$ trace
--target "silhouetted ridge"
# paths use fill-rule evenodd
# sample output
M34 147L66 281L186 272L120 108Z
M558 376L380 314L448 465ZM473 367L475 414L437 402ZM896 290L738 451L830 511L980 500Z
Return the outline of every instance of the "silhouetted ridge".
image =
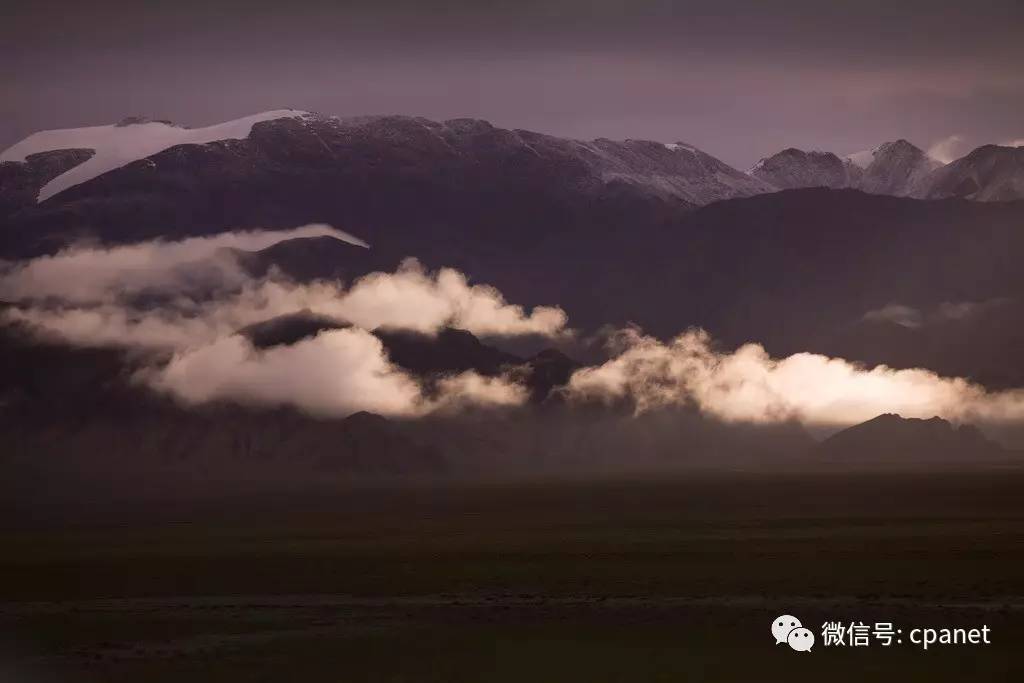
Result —
M855 465L859 463L886 464L894 466L933 463L969 465L997 458L1003 454L1003 449L986 437L973 425L954 425L938 416L927 419L904 418L896 414L887 413L841 431L822 442L817 449L820 456L845 465Z

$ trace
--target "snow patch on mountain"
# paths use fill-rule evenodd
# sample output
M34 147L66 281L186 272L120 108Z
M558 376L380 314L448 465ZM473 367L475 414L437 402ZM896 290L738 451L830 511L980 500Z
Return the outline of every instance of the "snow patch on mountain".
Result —
M40 190L36 201L41 202L69 188L136 161L144 159L174 146L186 144L203 144L223 140L247 138L256 123L285 118L297 118L310 116L309 112L287 109L264 112L202 128L184 128L166 122L137 119L129 119L119 124L38 132L17 143L0 154L0 162L25 162L29 156L43 152L67 149L91 149L96 153L84 162L61 174L47 183Z

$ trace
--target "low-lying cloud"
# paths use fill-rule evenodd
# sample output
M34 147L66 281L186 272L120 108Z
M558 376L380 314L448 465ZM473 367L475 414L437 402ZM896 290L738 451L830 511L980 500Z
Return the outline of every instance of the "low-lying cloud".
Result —
M957 421L1006 422L1024 420L1024 391L990 392L961 378L945 378L924 369L866 368L845 360L807 352L773 360L759 344L747 344L732 352L717 351L706 331L691 330L666 343L631 328L618 333L613 340L615 356L602 365L581 369L573 375L565 392L577 401L630 402L638 413L670 406L694 406L706 414L731 422L765 423L795 421L814 426L849 426L885 413L897 413L906 417L942 417Z
M520 371L492 378L468 371L425 380L394 364L374 330L395 329L431 334L450 326L482 336L543 335L553 339L570 334L564 310L553 306L526 309L506 301L496 288L470 282L466 275L448 267L432 272L411 258L392 272L374 272L348 284L336 281L295 282L273 269L258 278L240 266L233 250L256 250L293 237L331 236L357 244L364 243L329 226L313 225L290 231L247 233L109 248L79 247L48 257L10 265L0 276L0 296L17 302L0 316L70 345L141 348L145 361L134 379L191 405L222 401L268 406L291 406L319 416L339 417L362 410L393 416L416 417L438 412L523 405L530 395ZM638 413L684 405L726 422L769 423L794 421L815 426L847 426L891 411L909 417L939 416L956 421L1009 422L1024 421L1024 391L991 392L965 379L943 377L924 369L871 368L809 352L774 359L757 343L731 351L718 350L707 333L693 329L666 343L629 327L612 335L607 361L575 372L561 394L571 404L592 402L626 404ZM895 303L864 315L867 321L884 321L917 329L936 322L967 320L1006 301L951 302L926 310ZM303 312L337 321L340 329L328 329L291 344L257 349L241 330L256 323ZM195 288L196 279L212 268L220 273L219 288ZM156 291L160 297L139 296Z
M382 328L433 334L449 325L482 336L567 335L565 314L560 308L539 306L530 311L506 301L497 288L471 283L465 275L448 267L431 273L414 259L406 259L394 273L374 272L348 285L338 281L294 282L273 269L264 277L255 277L240 265L237 252L260 250L288 239L328 236L366 247L363 241L328 226L312 225L288 231L240 232L174 242L158 241L119 247L75 247L54 255L9 265L0 276L0 297L18 303L3 313L5 321L21 323L42 335L76 346L112 346L163 351L135 378L188 404L228 401L262 405L290 405L318 415L341 416L364 409L386 415L417 416L432 412L462 410L472 406L516 406L526 401L527 389L504 377L484 377L472 372L438 378L429 388L392 362L373 331ZM262 321L301 312L337 320L345 328L330 330L288 346L257 350L239 330Z
M465 275L454 269L444 268L431 275L414 259L407 259L395 273L372 273L360 279L344 295L316 301L309 308L314 312L343 318L368 329L385 328L409 329L430 334L445 326L453 326L484 336L540 335L555 336L563 333L567 320L564 311L559 307L537 306L528 315L521 306L508 304L498 289L485 285L470 285Z
M297 407L317 416L343 416L359 411L369 411L388 416L418 416L437 411L478 406L514 406L525 402L526 390L503 378L484 378L471 371L443 378L435 390L427 395L417 380L390 362L380 340L360 327L325 331L291 345L259 350L241 335L233 335L203 346L178 353L164 366L143 371L139 379L190 404L224 401L266 406L284 405Z
M225 288L239 287L251 279L240 266L230 250L258 251L288 239L319 237L330 237L366 248L370 245L356 237L325 224L311 224L290 230L229 232L177 241L154 240L137 244L107 247L83 245L72 246L54 254L12 264L0 272L0 299L11 301L56 299L71 303L97 303L114 301L149 291L172 291L186 296L197 289L218 285Z
M430 273L415 259L406 259L394 273L370 273L348 286L338 281L294 282L272 269L268 276L256 278L239 265L238 252L260 250L283 241L298 238L328 236L366 247L364 241L326 225L310 225L288 231L238 232L173 242L157 241L108 248L81 247L7 266L0 274L0 299L21 303L6 315L72 344L160 347L171 349L208 343L256 322L301 311L336 318L371 331L378 328L408 329L429 334L450 325L484 336L540 335L553 337L566 334L566 315L559 307L539 306L528 312L506 301L499 291L485 284L471 284L465 275L449 267Z

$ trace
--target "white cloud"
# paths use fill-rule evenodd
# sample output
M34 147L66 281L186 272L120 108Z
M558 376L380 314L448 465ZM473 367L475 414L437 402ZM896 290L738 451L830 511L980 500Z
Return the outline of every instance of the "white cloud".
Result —
M578 370L571 379L566 393L575 400L630 401L639 412L672 405L694 405L705 413L727 421L763 423L795 420L811 426L845 426L861 422L883 413L898 413L906 417L931 417L937 415L948 419L996 422L1024 420L1024 391L990 392L961 378L945 378L923 369L896 370L885 366L866 368L848 361L809 353L800 353L781 359L771 359L761 345L748 344L731 353L716 352L708 335L700 330L686 332L667 343L643 335L635 329L618 333L618 354L603 365Z
M566 334L566 314L557 307L537 307L527 314L521 306L508 304L497 290L485 285L470 285L460 272L445 268L433 275L411 260L395 273L373 273L357 281L348 291L340 283L323 281L306 284L273 280L248 281L240 290L209 301L179 297L157 307L137 308L123 302L83 305L46 304L10 309L5 317L28 324L53 337L81 345L145 346L180 348L203 344L252 324L278 316L305 311L342 320L368 330L383 327L433 333L448 325L483 336L545 335L554 337Z
M167 349L171 356L154 354L139 379L190 404L224 400L269 405L290 405L319 415L340 416L362 409L387 415L414 416L475 406L515 406L526 402L528 391L511 377L484 377L471 372L440 379L428 388L391 362L373 330L381 326L431 333L450 325L481 335L566 334L566 314L558 307L538 307L530 311L508 302L495 287L470 283L464 274L448 267L431 273L414 260L407 260L395 273L372 273L347 287L339 282L296 283L276 276L257 279L226 267L232 285L198 297L190 295L197 262L204 264L224 246L255 250L289 237L337 233L327 226L307 226L296 231L241 233L169 243L160 242L106 249L81 248L11 266L0 278L0 289L20 302L2 315L69 343ZM1024 420L1024 391L991 392L960 378L945 378L921 369L866 368L844 360L806 353L773 360L760 345L749 344L729 353L717 351L706 333L692 330L664 343L633 329L617 333L608 362L576 371L565 391L573 400L628 401L640 412L664 406L690 405L725 421L766 422L797 420L809 425L844 426L891 411L907 416L995 422ZM352 327L324 332L291 345L259 350L237 332L248 325L301 310L345 321ZM864 316L915 328L938 320L962 320L1003 300L988 302L949 302L928 313L896 302ZM156 304L137 305L132 296L155 288L165 292Z
M144 374L144 378L153 386L171 393L187 402L196 404L216 400L230 400L241 403L291 405L322 415L345 415L362 409L388 415L407 414L419 398L420 391L417 383L390 364L378 339L364 330L343 329L324 332L316 337L288 346L259 351L240 335L233 335L175 355L165 367Z
M268 278L254 279L241 268L229 249L256 251L291 238L329 236L366 247L361 240L329 226L316 224L285 231L234 232L173 242L155 241L116 247L72 247L57 254L8 265L0 274L0 298L25 304L5 315L69 342L87 345L154 346L172 349L204 344L248 325L278 316L305 310L341 319L366 329L387 327L432 333L448 324L483 336L564 335L567 316L559 307L538 306L528 313L520 306L507 303L497 289L483 284L470 284L464 274L446 267L432 274L414 259L407 259L395 273L372 273L356 281L349 289L337 281L294 283L273 272ZM136 305L134 297L151 292L161 294L159 304Z
M380 339L359 327L326 331L292 345L259 350L238 334L219 339L208 345L178 353L164 366L143 371L138 379L191 405L220 400L259 405L288 405L325 417L342 416L363 410L389 416L418 416L438 410L457 410L472 406L513 406L522 404L527 398L526 390L502 378L485 378L472 372L441 379L435 393L427 397L416 380L389 361Z
M1001 146L1016 147L1024 147L1024 138L1017 138L1000 143Z
M250 279L225 249L257 251L289 239L328 236L363 247L369 246L362 240L328 225L311 224L288 230L231 232L170 242L158 240L129 245L108 247L72 246L56 254L9 265L0 275L0 298L12 301L56 299L66 302L89 303L106 302L135 295L148 290L169 290L184 294L218 285L222 288L238 287Z
M291 405L315 414L338 416L364 409L386 415L420 415L435 411L457 411L472 406L515 406L527 401L528 390L506 377L484 377L472 372L440 378L426 392L419 381L391 363L379 339L370 332L379 327L413 330L431 334L448 325L486 336L566 335L564 311L553 307L536 307L531 312L507 302L495 287L470 283L462 273L446 267L432 273L410 258L395 273L371 273L348 286L336 281L294 282L273 273L257 280L246 273L224 247L253 251L290 238L328 235L362 243L328 226L313 225L289 231L232 233L177 242L155 242L112 248L76 247L52 256L10 265L0 277L0 295L19 302L0 316L27 325L38 333L75 345L135 347L164 350L172 354L151 354L150 366L139 374L140 381L192 404L221 400L268 405ZM264 350L255 349L238 331L249 325L303 311L352 324L293 344ZM137 297L156 290L160 297Z
M508 376L494 377L485 377L471 370L457 375L442 378L438 384L438 396L429 404L429 409L447 411L460 410L470 406L511 406L522 405L527 401L529 393L525 387Z
M563 332L566 322L566 314L558 307L536 307L527 315L521 306L508 304L498 290L486 285L470 285L464 274L446 267L431 276L415 259L407 259L395 273L372 273L357 281L345 295L314 311L343 318L368 329L393 327L431 333L446 325L462 328L479 335L505 336L535 334L552 336Z

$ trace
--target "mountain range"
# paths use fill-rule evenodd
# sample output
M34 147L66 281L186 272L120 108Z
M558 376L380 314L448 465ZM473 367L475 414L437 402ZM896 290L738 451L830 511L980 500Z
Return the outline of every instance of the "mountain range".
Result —
M981 146L963 157L945 164L927 155L924 151L903 139L881 144L872 150L841 157L831 152L807 151L790 148L759 161L748 173L780 189L812 187L849 188L875 194L931 199L958 197L980 201L1012 201L1024 198L1024 148L992 145Z
M210 142L174 144L163 149L150 138L173 142L189 138L167 123L135 122L59 135L38 134L0 154L0 218L7 226L0 254L45 252L70 235L89 235L113 242L136 241L172 231L200 234L232 226L294 225L321 216L338 225L359 226L366 215L378 222L410 222L413 218L480 224L502 215L505 222L574 220L595 210L618 215L672 214L714 201L772 191L772 187L684 143L664 144L649 141L571 140L525 131L499 129L482 120L460 119L439 123L415 117L389 116L342 119L295 112L275 117L257 116L244 127L232 121L215 127L234 136ZM104 160L69 184L65 179L100 156ZM68 152L51 149L52 145L86 145ZM64 189L51 196L54 183ZM364 230L363 238L378 237Z
M330 117L293 110L276 110L196 130L164 122L132 117L114 125L36 133L0 154L0 257L50 252L70 238L98 238L110 242L138 241L167 233L201 234L233 226L273 227L322 219L354 230L371 215L374 223L407 221L415 217L440 222L524 224L530 222L602 220L670 221L683 212L718 201L804 187L852 188L870 193L921 198L963 197L987 202L1024 198L1024 149L986 145L945 166L905 140L884 143L873 150L842 158L832 153L788 149L765 159L745 174L689 144L631 140L574 140L521 130L506 130L474 118L438 122L407 116ZM372 241L378 236L367 230L362 236Z
M727 347L758 340L773 354L815 351L872 364L925 368L1002 387L1024 384L1014 348L1024 333L1023 202L969 201L960 196L931 201L854 191L849 184L916 196L924 179L939 178L938 188L986 187L967 194L991 198L1013 188L1024 149L986 146L942 168L903 140L851 158L789 150L759 165L773 184L739 172L684 143L577 141L494 127L482 121L460 119L441 123L410 117L333 118L285 110L194 131L159 122L132 120L113 126L32 137L3 154L0 169L0 195L8 213L0 219L0 259L52 253L73 240L125 243L208 234L243 228L289 228L309 222L328 222L370 242L369 250L328 238L293 240L256 253L235 254L254 276L275 267L300 280L341 277L348 280L373 271L392 271L403 258L414 255L429 267L451 266L527 305L560 304L580 329L635 323L664 338L693 325L706 328ZM125 163L36 202L42 188L101 153L105 161L98 171L116 163L110 144ZM41 149L53 144L92 145L106 151ZM891 312L911 309L911 325ZM825 185L773 192L775 186Z
M410 255L432 269L449 266L521 305L560 305L582 338L603 326L636 326L664 340L690 327L703 327L725 349L756 341L775 359L808 351L873 366L928 369L945 376L966 378L991 389L1024 386L1019 350L1024 334L1024 204L1021 191L1023 149L986 145L945 166L902 139L848 157L787 149L743 173L686 143L565 139L466 119L439 122L400 116L339 119L283 109L195 131L148 119L33 136L0 155L0 259L14 261L54 253L72 243L128 244L252 229L290 228L312 222L329 223L371 244L369 249L328 236L292 238L261 249L225 249L221 254L254 279L277 272L299 283L392 271ZM621 452L643 452L630 466L658 467L678 461L682 439L688 459L713 451L734 466L769 455L808 453L814 443L798 424L740 426L715 422L694 409L636 417L609 408L565 410L558 392L592 348L519 351L489 345L463 329L447 329L435 336L383 329L372 330L392 361L427 386L446 374L471 370L487 378L515 372L529 392L529 408L510 418L391 420L365 414L329 421L284 408L259 410L223 404L189 410L131 384L133 357L106 349L73 349L25 341L24 330L3 328L0 432L30 470L32 452L103 453L128 463L136 444L167 464L208 453L223 459L299 459L314 471L435 473L464 467L483 451L513 470L518 457L557 470L582 457L588 466L622 467ZM258 349L287 345L349 324L331 317L304 314L264 320L237 331ZM822 455L849 451L857 432L822 445ZM382 462L364 460L367 448L387 451Z
M851 188L875 194L922 197L930 193L931 175L944 165L903 139L882 144L869 152L859 153L842 158L832 153L816 151L808 152L791 148L759 161L749 172L754 176L780 189L808 187Z

